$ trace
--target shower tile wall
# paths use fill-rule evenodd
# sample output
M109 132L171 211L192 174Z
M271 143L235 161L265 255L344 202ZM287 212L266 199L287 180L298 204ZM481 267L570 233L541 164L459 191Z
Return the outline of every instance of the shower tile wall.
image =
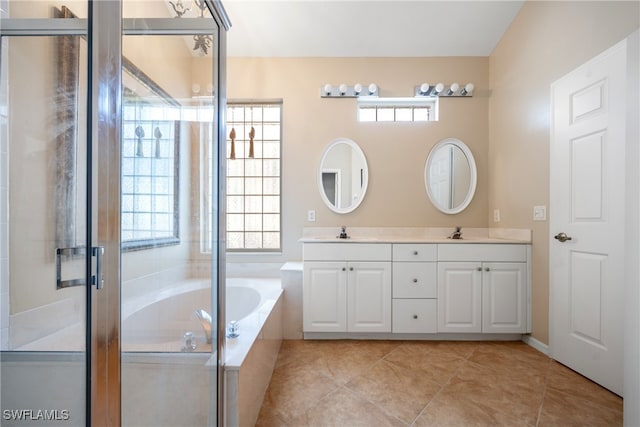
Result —
M0 350L8 350L9 301L8 247L8 156L7 101L7 62L3 57L0 61L1 66L0 73L1 78L0 83ZM3 38L0 50L4 56L7 50L7 40ZM2 9L0 16L4 17L6 2L1 1L0 6Z

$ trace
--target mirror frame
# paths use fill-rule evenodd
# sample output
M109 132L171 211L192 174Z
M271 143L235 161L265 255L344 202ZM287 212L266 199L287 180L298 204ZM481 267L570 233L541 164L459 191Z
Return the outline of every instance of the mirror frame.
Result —
M339 138L332 141L323 151L318 167L317 180L318 189L321 197L326 206L335 213L344 214L352 212L361 204L365 197L368 186L368 165L366 157L362 149L353 140L346 138ZM323 165L331 150L331 149L340 144L346 144L354 150L355 154L361 157L364 163L364 166L362 178L362 192L358 199L351 205L345 208L339 208L332 204L325 193L322 181Z
M437 143L431 150L425 164L424 175L424 183L427 194L433 206L440 211L446 214L456 214L461 212L468 207L474 197L477 184L477 167L472 152L466 144L460 140L455 138L445 138ZM470 180L468 193L460 205L454 208L445 208L440 206L431 190L429 183L429 171L437 150L446 145L453 145L460 149L466 157L470 170Z

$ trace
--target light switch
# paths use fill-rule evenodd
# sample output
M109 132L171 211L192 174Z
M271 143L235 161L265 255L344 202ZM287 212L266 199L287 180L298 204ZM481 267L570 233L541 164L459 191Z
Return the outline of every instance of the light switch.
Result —
M536 221L546 221L547 217L546 212L546 206L542 205L543 206L534 206L533 211L533 220Z

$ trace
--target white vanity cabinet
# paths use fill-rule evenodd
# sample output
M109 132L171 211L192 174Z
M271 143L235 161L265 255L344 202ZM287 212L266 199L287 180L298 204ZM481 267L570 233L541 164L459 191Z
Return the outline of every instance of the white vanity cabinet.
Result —
M437 329L437 244L393 244L393 283L392 287L393 305L392 310L393 314L392 331L396 333L435 333Z
M530 256L528 245L458 244L438 245L438 332L493 333L529 333L528 292L528 261Z
M303 331L308 332L391 332L391 244L344 243L305 243L304 248L303 287Z

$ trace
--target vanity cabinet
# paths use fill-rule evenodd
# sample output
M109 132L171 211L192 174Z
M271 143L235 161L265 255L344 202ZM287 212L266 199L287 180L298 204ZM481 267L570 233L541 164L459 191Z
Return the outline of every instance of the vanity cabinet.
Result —
M397 333L436 333L437 327L437 244L393 244L393 311L392 332Z
M528 329L528 247L524 245L474 245L452 244L439 246L438 261L438 332L493 333L527 333Z
M303 289L303 331L308 332L391 332L391 244L360 244L338 243L336 244L313 244L304 246Z
M353 333L379 333L383 336L397 334L429 335L438 338L437 334L454 333L489 334L520 334L530 332L530 244L463 243L421 243L305 242L303 246L303 330L310 337L349 337Z

